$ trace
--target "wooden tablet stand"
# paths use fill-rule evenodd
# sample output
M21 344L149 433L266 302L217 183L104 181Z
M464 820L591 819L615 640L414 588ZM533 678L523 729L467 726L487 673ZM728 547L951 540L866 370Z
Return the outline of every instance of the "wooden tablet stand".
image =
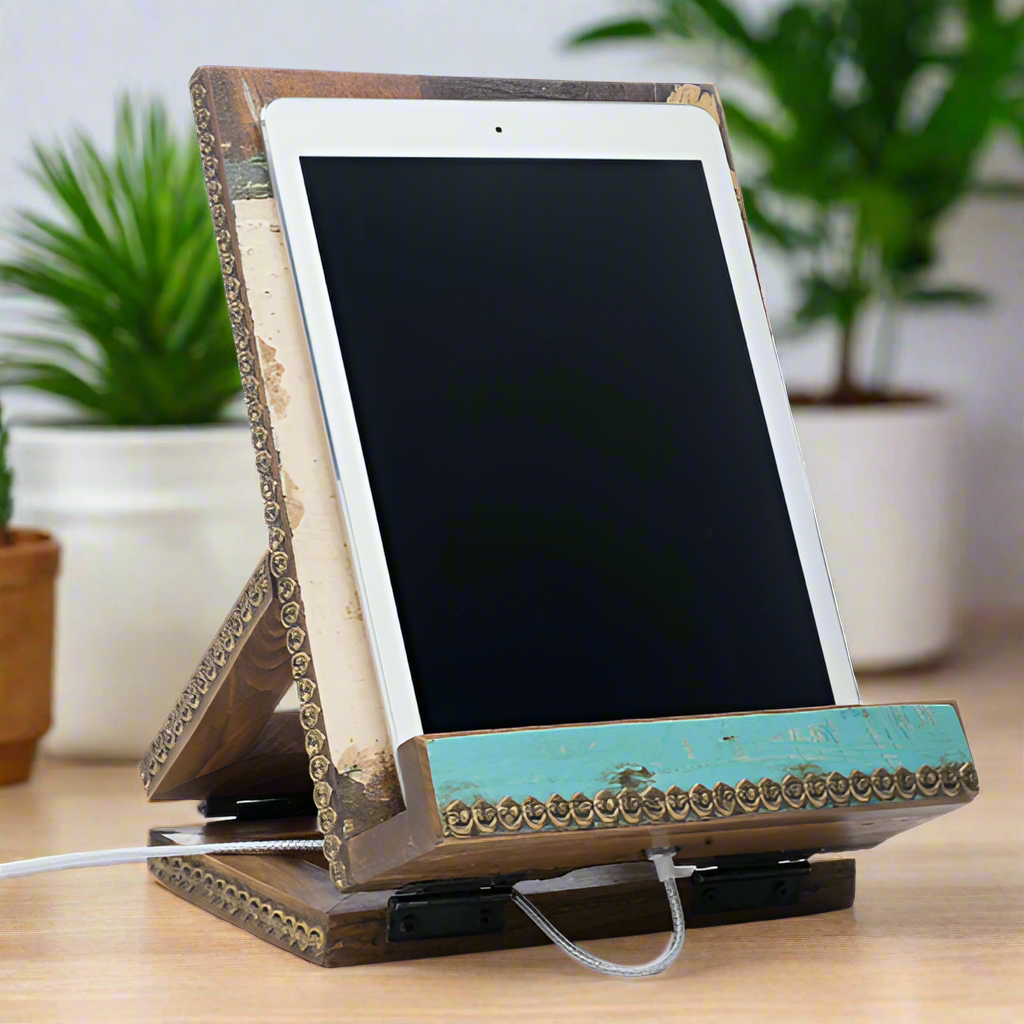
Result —
M198 906L312 962L335 966L529 945L547 941L507 898L514 882L573 940L668 929L668 903L643 850L671 845L700 871L679 885L690 927L799 915L849 907L854 899L854 861L834 854L867 847L973 799L979 785L957 708L953 703L812 709L417 737L391 751L373 673L312 372L258 128L260 107L277 96L610 100L694 104L717 121L728 153L724 118L713 86L503 81L203 67L191 81L193 105L271 544L139 766L149 800L200 799L209 824L151 830L149 843L168 847L167 856L150 862L155 879ZM298 856L193 856L187 848L200 840L323 837L323 853ZM275 710L294 684L300 703L298 711Z

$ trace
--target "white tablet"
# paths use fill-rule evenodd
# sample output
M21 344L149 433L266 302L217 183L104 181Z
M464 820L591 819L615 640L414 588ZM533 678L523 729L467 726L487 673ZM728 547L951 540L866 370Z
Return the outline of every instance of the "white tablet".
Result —
M280 99L269 104L262 117L273 182L291 257L367 625L393 745L417 734L854 703L859 699L817 529L784 387L718 125L699 107L663 104L332 99Z

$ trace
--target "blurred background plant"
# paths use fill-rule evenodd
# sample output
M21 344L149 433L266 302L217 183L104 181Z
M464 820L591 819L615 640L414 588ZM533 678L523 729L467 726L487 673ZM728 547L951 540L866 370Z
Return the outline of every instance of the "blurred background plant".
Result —
M0 385L24 386L64 397L92 422L115 426L203 424L218 420L241 388L202 173L194 136L173 129L162 102L135 103L125 95L118 104L113 152L103 156L89 137L79 130L61 145L34 144L28 172L52 202L53 215L16 209L8 235L14 251L0 265L0 282L16 292L43 301L46 307L34 316L35 331L8 337L14 349L0 359Z
M716 82L728 71L740 72L736 87L726 88L723 102L731 138L752 157L752 173L740 175L750 228L782 251L798 279L800 297L791 324L782 326L782 336L825 322L833 324L837 345L836 370L824 400L837 405L885 400L899 307L980 304L985 294L971 287L933 279L939 226L956 205L971 194L1024 197L1024 181L984 182L975 177L980 154L996 130L1009 127L1024 144L1024 11L1009 15L996 0L827 0L785 3L766 19L746 15L739 4L720 0L650 0L639 14L584 30L572 39L575 45L650 38L680 41L697 57L710 57ZM866 343L864 316L875 302L886 307L874 342L873 371L868 379L857 378L858 348Z
M266 544L247 421L231 409L241 386L200 157L193 132L171 120L162 101L139 101L124 95L114 103L113 146L107 151L80 129L53 145L32 143L27 173L37 186L36 206L14 209L0 266L0 287L28 302L0 345L0 386L46 393L53 414L11 424L10 455L16 478L14 515L59 539L62 551L55 670L54 727L45 741L53 752L96 757L139 755L210 639L209 634Z

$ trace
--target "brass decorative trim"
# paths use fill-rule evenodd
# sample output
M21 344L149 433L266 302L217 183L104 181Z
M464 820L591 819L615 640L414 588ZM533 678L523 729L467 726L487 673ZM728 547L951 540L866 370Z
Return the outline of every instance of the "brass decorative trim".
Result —
M847 776L834 771L824 775L809 772L801 777L788 774L779 782L766 777L756 783L744 778L734 787L720 781L710 788L699 783L686 790L673 785L664 792L651 785L642 790L626 787L619 790L603 789L591 797L577 791L569 800L556 793L543 802L530 795L520 803L508 795L493 804L479 797L471 806L458 799L440 807L443 835L455 838L481 837L515 832L570 831L678 823L794 809L820 809L830 804L835 807L878 801L929 799L939 795L954 796L963 791L978 792L978 775L972 762L941 764L937 769L925 764L914 773L902 766L891 772L880 766L869 775L856 769Z
M147 794L153 781L159 774L186 727L204 703L211 688L255 613L265 601L269 592L270 581L265 562L261 562L247 583L241 596L168 715L139 765L140 775Z
M264 517L269 533L269 564L293 675L300 702L300 717L318 809L318 828L327 838L334 837L339 808L335 807L334 770L326 737L320 727L320 708L316 702L317 684L307 636L300 588L293 574L290 527L282 510L278 455L273 445L259 363L232 231L232 215L219 176L220 166L206 87L198 80L191 85L191 96L204 174L224 281L224 286L259 479L260 492L264 502ZM325 855L333 862L340 852L340 842L325 842Z
M171 856L150 860L150 872L163 884L195 897L236 919L241 923L254 925L269 938L302 951L310 949L320 952L324 949L325 938L323 930L299 918L254 889L246 889L229 880L207 870L198 858Z

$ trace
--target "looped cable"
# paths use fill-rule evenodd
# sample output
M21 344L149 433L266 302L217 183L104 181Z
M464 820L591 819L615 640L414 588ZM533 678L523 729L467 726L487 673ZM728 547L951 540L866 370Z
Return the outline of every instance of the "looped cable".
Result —
M670 906L673 928L670 940L664 951L654 960L639 965L622 965L601 958L584 950L561 933L532 903L528 898L513 888L511 899L556 945L572 959L591 970L607 975L626 978L647 977L661 973L675 961L682 949L685 938L685 923L682 905L676 883L676 878L687 878L695 871L695 866L680 866L673 863L674 847L645 851L647 856L656 866L659 880L663 882Z

